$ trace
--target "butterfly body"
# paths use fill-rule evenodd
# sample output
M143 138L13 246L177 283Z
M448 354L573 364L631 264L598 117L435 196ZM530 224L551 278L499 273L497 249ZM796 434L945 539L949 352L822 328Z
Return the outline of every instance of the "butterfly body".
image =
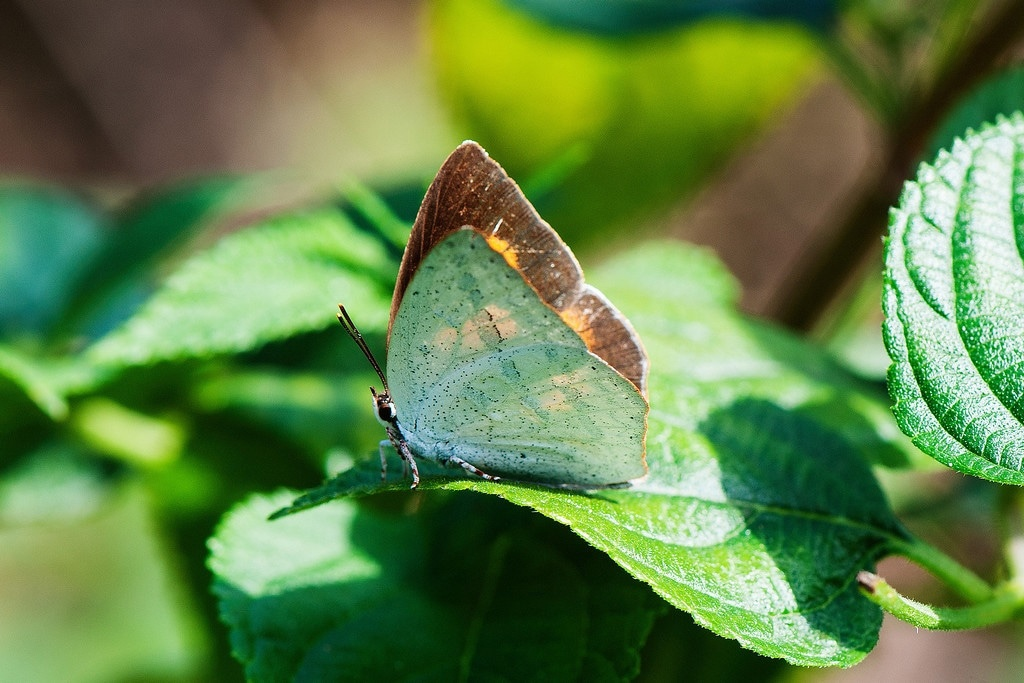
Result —
M415 458L425 458L491 479L503 478L571 488L615 486L643 476L647 405L645 397L646 357L630 325L597 290L585 285L575 258L553 230L542 221L508 175L474 143L464 143L446 161L423 201L400 270L389 331L385 393L374 393L375 410L395 448L413 471L413 486L419 481Z

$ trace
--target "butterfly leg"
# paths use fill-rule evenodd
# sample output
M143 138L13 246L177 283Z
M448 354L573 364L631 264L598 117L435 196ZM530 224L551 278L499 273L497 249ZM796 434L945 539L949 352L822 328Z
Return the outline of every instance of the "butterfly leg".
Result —
M499 481L500 477L489 474L483 471L466 461L456 456L450 456L445 464L448 465L457 465L461 467L471 474L478 476L486 480L495 481Z
M403 464L408 466L412 474L412 483L410 488L417 489L420 479L418 469L414 457L405 440L400 433L389 425L386 428L390 441L403 460ZM381 453L383 466L384 452L382 448ZM384 470L382 466L382 475Z
M379 443L379 451L381 466L381 481L386 483L387 477L387 471L386 452L385 450L387 446L391 445L391 440L381 440Z

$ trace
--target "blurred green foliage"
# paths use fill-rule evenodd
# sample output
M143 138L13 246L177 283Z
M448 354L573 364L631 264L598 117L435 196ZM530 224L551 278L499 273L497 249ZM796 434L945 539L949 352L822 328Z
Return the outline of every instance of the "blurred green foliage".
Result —
M543 187L524 186L543 216L568 240L583 243L622 230L696 190L701 182L778 115L822 68L814 34L798 24L706 16L694 21L636 34L609 36L554 26L495 0L435 0L430 13L430 42L441 91L461 131L482 144L514 177L526 180L540 168L552 174Z
M377 443L366 428L363 367L351 375L333 343L315 332L333 322L332 273L315 268L323 240L348 248L339 260L374 301L366 310L386 310L386 286L376 281L393 279L394 247L369 235L385 274L374 275L367 255L331 231L333 225L357 240L364 234L331 203L283 219L267 218L259 248L253 250L244 230L192 260L196 246L217 241L228 226L251 222L279 199L270 179L214 178L150 192L111 212L87 199L44 188L10 184L0 192L0 291L4 292L0 320L0 531L5 581L0 620L3 670L18 680L190 679L200 672L222 681L239 675L207 591L206 540L223 510L246 491L316 481L327 450L345 446L363 452ZM286 281L277 241L295 227L307 240L290 240L302 268ZM238 312L250 314L239 342ZM280 306L296 314L281 328ZM62 644L60 658L45 652L54 641ZM236 270L218 268L225 252ZM162 279L177 269L179 286ZM202 303L216 311L198 316ZM229 357L224 348L249 352ZM294 306L296 292L306 308Z

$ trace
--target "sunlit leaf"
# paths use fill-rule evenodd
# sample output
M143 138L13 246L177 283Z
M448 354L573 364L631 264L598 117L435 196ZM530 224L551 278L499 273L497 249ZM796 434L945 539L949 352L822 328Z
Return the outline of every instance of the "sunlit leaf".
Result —
M156 284L159 261L198 232L206 220L227 204L229 199L245 188L252 190L255 181L238 177L218 177L190 181L148 192L134 199L110 219L111 225L103 243L80 278L81 285L72 292L76 334L83 329L91 338L107 331L133 312L132 307L140 304Z
M387 293L395 269L385 243L356 227L338 209L330 208L284 215L232 235L186 262L136 315L89 350L89 358L103 366L121 366L152 363L156 361L234 353L255 349L270 341L326 327L334 322L339 301L346 304L366 330L380 329L386 321Z
M922 450L941 462L960 471L1004 483L1024 484L1024 324L1024 267L1021 226L1024 221L1024 119L1019 114L968 134L948 152L940 153L934 165L921 166L916 181L906 184L898 207L892 212L886 250L886 345L893 361L888 378L896 415L901 427Z
M651 359L648 449L649 477L632 488L584 494L460 477L422 463L423 488L469 489L493 494L534 509L566 525L700 623L759 652L807 665L852 665L875 645L882 613L859 594L854 578L906 535L891 512L867 465L870 460L900 461L902 441L882 401L845 374L821 352L784 333L742 318L729 307L730 280L705 254L667 244L638 249L591 278L630 316L642 337ZM373 459L300 498L284 515L340 496L404 489L409 485L394 474L383 486ZM702 289L720 294L687 295Z

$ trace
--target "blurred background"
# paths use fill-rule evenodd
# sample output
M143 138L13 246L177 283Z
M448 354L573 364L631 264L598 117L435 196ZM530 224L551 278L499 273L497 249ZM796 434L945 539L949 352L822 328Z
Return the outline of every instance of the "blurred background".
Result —
M831 340L845 329L838 351L868 378L880 379L887 363L878 336L877 283L877 260L886 211L952 101L1019 53L1019 2L902 2L559 2L555 0L259 0L179 1L0 0L0 174L23 183L61 186L111 209L141 193L197 177L258 173L273 177L273 191L248 208L257 211L330 192L351 178L416 203L439 164L461 139L475 138L506 168L586 264L641 238L667 235L713 247L741 281L744 309ZM180 552L181 546L199 550L225 506L251 483L228 485L219 508L190 516L153 503L153 484L123 488L97 508L91 480L39 465L29 473L32 486L0 485L0 631L0 681L240 680L215 614L201 561ZM1019 661L1013 635L999 631L965 634L922 633L887 619L876 651L850 672L806 672L765 660L693 627L687 615L673 614L652 640L644 657L665 681L699 669L709 681L744 671L779 680L995 680ZM190 500L216 484L205 472L188 470L156 495ZM806 303L793 293L815 290L815 266L835 272L840 265L834 297ZM61 494L43 519L8 514L40 490ZM260 486L308 485L316 469L264 472ZM21 476L24 469L0 441L0 465ZM920 579L901 565L891 567L894 584ZM966 552L991 555L989 539L980 538Z
M615 34L616 28L559 27L499 1L422 3L410 0L289 2L228 0L215 3L62 2L38 0L0 4L0 140L0 167L6 173L116 191L222 171L288 170L313 187L353 174L371 184L427 178L459 140L473 135L524 185L542 170L562 192L541 211L564 236L611 229L615 235L671 231L678 236L717 247L744 282L747 309L768 313L786 271L810 239L830 226L878 160L878 127L822 64L817 37L835 8L829 3L797 3L781 21L758 21L731 14L659 19L689 28ZM617 191L634 197L629 203L612 199Z

